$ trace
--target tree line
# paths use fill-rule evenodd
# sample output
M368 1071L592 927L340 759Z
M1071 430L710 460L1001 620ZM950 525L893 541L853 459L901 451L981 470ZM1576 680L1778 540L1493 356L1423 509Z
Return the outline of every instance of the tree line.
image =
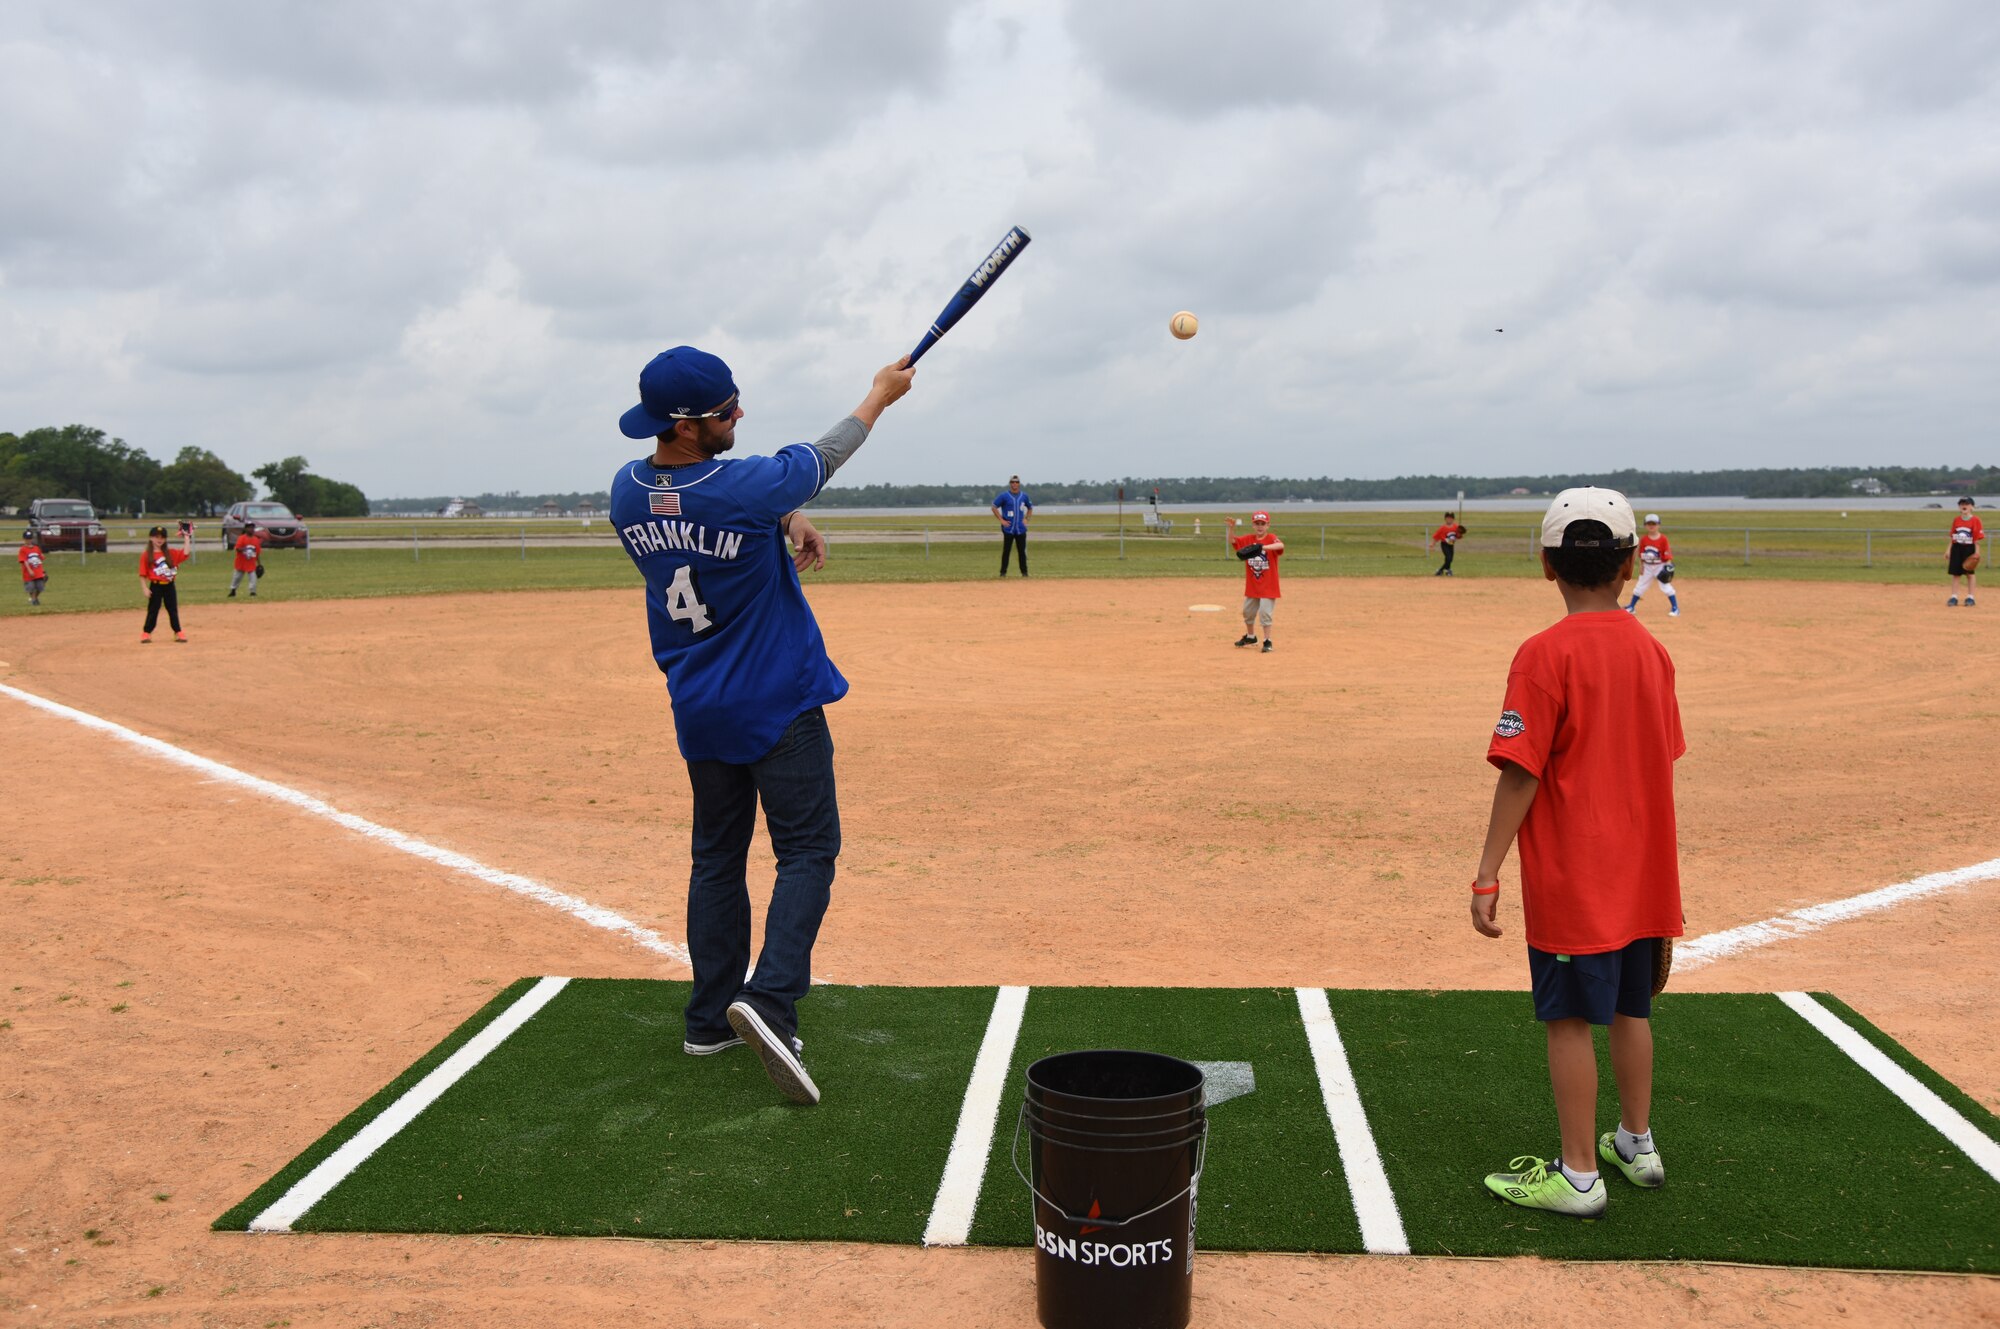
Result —
M247 478L206 448L184 447L165 465L119 438L108 438L103 430L83 425L35 428L21 434L0 431L0 507L20 509L37 498L83 498L104 512L155 512L209 517L256 494L252 479L262 482L272 498L302 517L368 516L369 501L359 487L312 474L306 458L294 455L256 468Z
M1024 486L1040 504L1113 502L1122 488L1126 503L1146 503L1157 489L1161 503L1220 505L1285 501L1377 501L1450 502L1462 491L1469 499L1505 497L1517 491L1546 496L1580 484L1611 487L1638 498L1682 497L1811 498L1854 497L1854 481L1874 478L1885 494L1931 494L1957 486L1990 491L2000 487L2000 467L1876 467L1774 468L1674 472L1628 469L1606 472L1521 476L1424 475L1374 479L1251 477L1142 477L1062 483L1025 478ZM980 484L899 485L881 484L827 488L814 503L820 507L986 506L1005 485L1004 478Z
M1518 490L1548 496L1566 488L1589 484L1615 488L1633 497L1843 498L1856 496L1855 480L1874 479L1886 495L1932 495L1958 488L1988 492L2000 490L2000 466L1897 467L1774 468L1683 471L1622 470L1607 472L1498 477L1451 475L1406 476L1375 480L1271 477L1131 477L1062 483L1029 478L1024 486L1041 505L1115 502L1122 488L1126 503L1147 503L1156 488L1163 503L1217 505L1286 501L1375 501L1450 502L1462 490L1469 499L1506 497ZM1006 484L1003 477L987 483L831 485L813 503L820 508L985 507ZM375 503L376 513L434 512L454 497L465 497L487 510L524 511L552 501L568 511L587 501L602 511L608 504L608 490L531 494L507 492L385 500Z

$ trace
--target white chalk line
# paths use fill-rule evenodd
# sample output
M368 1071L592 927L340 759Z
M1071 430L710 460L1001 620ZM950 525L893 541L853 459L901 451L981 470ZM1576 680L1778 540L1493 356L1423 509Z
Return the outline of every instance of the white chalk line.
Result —
M1029 994L1027 986L1001 986L970 1077L938 1192L922 1241L925 1246L963 1246L968 1240L993 1142L1000 1105Z
M494 1020L292 1186L286 1193L249 1222L248 1232L289 1232L301 1217L380 1148L552 1000L569 983L569 978L544 977Z
M1993 859L1966 867L1926 875L1850 897L1803 908L1776 917L1705 935L1676 945L1673 959L1676 972L1690 971L1752 949L1810 934L1831 925L1950 889L2000 878L2000 859Z
M1373 1254L1409 1254L1410 1247L1353 1074L1323 988L1297 988L1296 995L1327 1112L1335 1137L1359 1225L1364 1249Z
M2000 1182L2000 1145L1983 1133L1961 1113L1806 992L1780 992L1776 996L1822 1034L1988 1174Z
M557 909L591 926L616 933L647 950L683 964L691 963L686 948L609 910L525 876L493 868L470 857L337 808L313 796L188 751L91 714L0 683L0 692L39 710L108 735L161 758L196 771L212 779L255 792L417 858L476 878Z

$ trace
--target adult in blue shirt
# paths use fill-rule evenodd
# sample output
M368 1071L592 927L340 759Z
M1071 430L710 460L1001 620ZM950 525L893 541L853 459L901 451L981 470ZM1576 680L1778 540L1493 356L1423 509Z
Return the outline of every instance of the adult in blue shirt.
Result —
M1027 521L1034 506L1031 498L1022 492L1020 479L1017 475L1010 478L1008 489L997 495L992 504L992 512L999 522L1003 536L1003 548L1000 576L1004 578L1007 574L1011 552L1018 546L1020 574L1024 578L1029 575L1026 543Z
M748 1042L779 1089L796 1103L818 1103L819 1091L799 1057L797 1004L810 989L811 952L829 900L840 840L831 739L822 707L846 694L848 685L829 659L797 573L824 565L825 541L798 509L819 493L836 469L857 451L884 409L908 392L914 374L906 358L878 371L862 403L814 444L791 444L772 456L725 459L745 411L728 366L714 355L683 345L654 357L639 377L640 401L619 423L628 439L654 438L654 451L620 468L611 485L610 514L622 543L642 574L653 655L664 673L694 799L687 924L694 985L685 1012L684 1052L703 1056ZM760 800L778 866L761 950L750 978L751 910L746 877L747 853Z

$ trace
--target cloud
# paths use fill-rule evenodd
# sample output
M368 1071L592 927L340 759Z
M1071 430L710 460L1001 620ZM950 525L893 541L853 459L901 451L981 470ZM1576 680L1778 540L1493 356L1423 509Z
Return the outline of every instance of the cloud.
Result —
M1878 460L1916 423L1941 454L1990 446L2000 334L1989 311L2000 270L2000 12L1972 1L1553 6L1486 0L1253 5L1228 14L1184 0L886 0L866 5L558 0L284 7L238 0L23 2L0 11L0 429L84 419L165 457L194 442L245 468L294 451L377 494L592 486L630 449L613 428L646 358L688 340L729 357L745 390L747 447L814 436L858 399L874 368L908 348L981 254L1013 223L1035 234L1029 253L938 350L842 482L1048 475L1562 470L1645 447L1682 466ZM1202 315L1202 335L1179 344L1164 329L1180 307Z

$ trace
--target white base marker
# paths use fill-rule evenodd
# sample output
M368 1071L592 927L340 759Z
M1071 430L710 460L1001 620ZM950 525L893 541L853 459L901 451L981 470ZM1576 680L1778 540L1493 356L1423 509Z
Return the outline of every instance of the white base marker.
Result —
M1378 1254L1409 1254L1408 1240L1342 1042L1323 988L1300 988L1295 990L1328 1116L1334 1131L1366 1251Z
M1001 986L973 1068L933 1209L922 1240L925 1246L953 1246L967 1243L990 1153L1000 1104L1029 993L1027 986Z
M2000 1181L2000 1145L1983 1133L1962 1114L1806 992L1778 992L1777 997L1838 1047L1994 1179Z
M0 692L45 712L108 735L215 780L254 792L335 824L375 842L510 891L566 913L584 923L622 935L644 949L684 964L691 963L686 948L609 910L525 876L496 869L472 858L336 808L320 799L185 750L90 714L0 683Z
M1675 971L1689 971L1752 949L1816 932L1830 925L1961 886L2000 879L2000 858L1962 868L1930 874L1847 898L1802 908L1776 917L1677 943L1674 954Z
M284 1195L248 1223L248 1232L288 1232L304 1214L500 1044L550 1002L571 980L561 977L543 977L517 1001L291 1187Z

